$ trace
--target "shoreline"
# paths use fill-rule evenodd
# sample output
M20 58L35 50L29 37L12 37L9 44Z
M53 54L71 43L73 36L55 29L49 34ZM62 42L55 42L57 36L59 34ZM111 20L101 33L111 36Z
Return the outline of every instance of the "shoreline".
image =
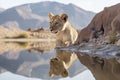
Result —
M49 42L53 41L53 42L57 40L55 39L28 39L22 38L20 39L0 39L0 42Z

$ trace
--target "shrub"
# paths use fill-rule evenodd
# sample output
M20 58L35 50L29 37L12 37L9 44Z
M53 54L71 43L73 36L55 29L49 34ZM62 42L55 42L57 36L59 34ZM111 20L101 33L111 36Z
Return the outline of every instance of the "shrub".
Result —
M17 36L12 38L28 38L28 35L26 33L22 33Z
M109 39L110 43L115 44L116 40L117 40L116 35L116 33L112 33L109 35Z

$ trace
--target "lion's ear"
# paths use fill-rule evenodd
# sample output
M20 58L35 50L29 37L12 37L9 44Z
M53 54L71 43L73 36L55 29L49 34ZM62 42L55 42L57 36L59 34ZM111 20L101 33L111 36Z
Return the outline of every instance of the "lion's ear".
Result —
M55 76L54 75L50 70L49 75L51 77Z
M62 77L67 77L68 75L68 71L66 69L61 73Z
M51 20L53 18L54 14L52 13L48 13L49 19Z
M68 19L68 15L67 14L63 14L60 16L63 21L66 22Z

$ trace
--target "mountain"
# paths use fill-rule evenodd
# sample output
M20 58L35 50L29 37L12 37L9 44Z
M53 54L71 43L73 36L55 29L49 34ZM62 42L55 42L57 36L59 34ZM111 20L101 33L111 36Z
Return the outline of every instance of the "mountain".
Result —
M0 8L0 13L4 11L6 9Z
M26 4L19 6L8 9L0 14L0 24L4 24L4 26L6 22L16 22L18 23L20 28L24 29L28 29L30 27L49 27L49 24L48 13L51 12L55 14L66 13L69 15L69 19L70 21L73 25L74 26L78 29L79 29L88 25L88 24L91 20L95 14L95 13L88 11L86 11L72 4L65 4L54 2L45 1L45 2L36 3Z

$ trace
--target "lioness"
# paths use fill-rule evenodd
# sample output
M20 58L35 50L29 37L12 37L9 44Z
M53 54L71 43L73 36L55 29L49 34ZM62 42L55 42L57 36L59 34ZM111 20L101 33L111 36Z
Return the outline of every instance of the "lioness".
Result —
M50 21L50 28L51 32L56 34L57 40L57 46L68 46L72 44L74 44L74 43L76 40L78 36L78 34L75 28L73 28L73 27L69 21L68 20L68 15L67 14L55 15L51 13L48 14Z
M76 54L68 51L61 50L57 50L56 53L56 57L51 59L50 62L50 69L49 76L52 77L55 75L59 76L60 75L63 77L67 77L68 75L68 70L73 63L77 58Z

